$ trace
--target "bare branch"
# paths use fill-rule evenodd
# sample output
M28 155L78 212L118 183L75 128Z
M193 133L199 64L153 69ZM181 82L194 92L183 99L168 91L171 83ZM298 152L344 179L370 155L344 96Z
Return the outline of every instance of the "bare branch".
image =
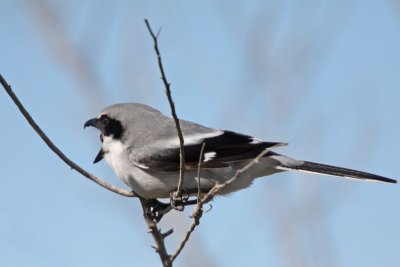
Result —
M151 27L147 19L144 19L145 23L152 38L154 43L154 48L157 56L159 68L161 73L161 77L163 81L166 90L166 94L169 102L172 114L173 119L174 119L179 139L180 143L180 170L179 181L177 189L174 194L174 198L180 198L181 196L184 178L185 164L184 140L179 121L175 110L175 106L171 95L170 84L167 79L164 70L162 63L161 55L158 46L158 38L160 31L155 35L151 28Z
M236 171L236 172L230 179L225 182L221 184L215 184L210 190L203 198L199 199L195 208L192 214L193 221L186 234L184 238L178 246L178 247L174 253L171 257L171 262L173 262L177 257L183 249L185 245L190 237L191 233L195 230L196 226L200 224L200 219L203 214L203 205L209 201L212 200L215 195L221 190L236 180L242 173L246 171L250 168L255 164L259 163L259 161L269 150L264 150L255 158L242 168ZM199 165L198 174L200 171L200 163ZM203 146L204 148L204 143Z
M203 211L202 209L202 205L200 205L200 198L201 188L200 181L201 165L204 152L205 144L204 142L203 142L200 153L198 165L197 178L198 187L197 202L196 206L192 215L194 220L187 232L184 238L181 242L177 248L175 252L171 257L171 262L173 262L183 249L185 245L189 239L191 234L195 229L196 226L200 223L200 219L202 215Z
M170 235L174 232L172 228L167 231L163 233L162 232L162 236L164 239Z
M202 198L200 202L204 204L205 203L209 201L221 190L236 180L242 173L246 171L250 168L255 164L259 163L259 160L268 152L267 148L266 150L262 151L259 155L242 168L236 171L235 175L225 182L221 184L217 184Z
M164 234L162 234L160 230L157 226L157 225L149 215L148 212L149 200L139 197L140 200L142 205L143 210L143 214L148 227L148 232L152 235L154 240L156 244L155 250L159 255L161 261L164 267L168 267L172 266L172 262L170 259L170 257L167 252L164 241L164 238L168 235L172 233L171 230L168 231Z
M205 143L203 142L200 152L198 166L197 179L198 177L197 181L198 185L197 204L200 198L201 189L200 178L201 168L202 160L204 152L205 147Z
M200 218L202 217L203 211L202 209L203 203L199 202L198 203L195 208L193 214L192 212L193 221L185 235L184 239L181 241L173 255L172 255L170 259L172 263L176 258L177 258L183 249L190 237L193 231L195 230L196 226L200 224Z
M68 165L75 170L87 178L98 184L103 187L113 192L124 196L131 197L137 196L134 192L119 188L104 181L100 179L94 175L88 172L67 157L63 153L49 138L41 129L36 123L28 112L24 107L12 90L10 85L6 81L0 73L0 82L7 93L11 98L22 114L31 126L37 133L50 149Z

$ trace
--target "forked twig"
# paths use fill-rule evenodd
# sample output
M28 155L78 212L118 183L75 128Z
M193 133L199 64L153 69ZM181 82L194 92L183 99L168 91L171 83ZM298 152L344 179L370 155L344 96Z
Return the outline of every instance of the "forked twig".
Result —
M14 102L30 125L37 133L52 151L64 161L68 165L73 169L74 169L84 176L95 182L101 186L111 191L127 197L139 197L144 211L144 215L149 231L152 235L156 243L157 247L157 252L160 256L163 266L172 266L169 255L166 251L164 240L165 234L164 236L157 227L156 223L152 221L150 217L146 213L146 205L145 205L148 200L143 199L136 195L134 192L119 188L106 182L91 174L82 168L67 157L62 152L49 138L41 129L33 119L29 113L24 107L0 73L0 82L5 90Z
M193 221L188 230L184 238L180 243L174 253L171 257L171 263L175 260L183 249L185 245L190 237L191 233L195 230L196 226L200 224L200 219L203 214L203 205L209 201L212 200L215 195L221 190L236 180L242 173L246 171L250 168L255 164L259 163L259 161L269 150L264 150L255 158L242 168L236 171L236 173L228 180L221 184L215 184L206 195L205 195L198 201L196 206L192 214ZM200 164L199 167L200 170Z
M196 226L200 223L201 214L203 213L202 206L199 205L201 200L200 199L201 187L200 180L201 166L204 152L205 144L204 142L203 142L200 153L198 165L197 176L198 189L197 198L197 203L195 207L194 211L192 215L194 220L193 222L186 233L184 239L181 241L173 255L171 257L171 262L173 262L183 249L189 239L191 234L194 230Z
M156 253L158 253L161 261L164 267L168 267L172 266L172 261L171 261L166 249L164 240L167 235L169 235L170 230L169 232L168 230L167 234L162 234L160 229L157 227L157 223L153 221L151 217L147 213L147 209L148 205L147 204L149 200L139 197L139 198L141 202L144 214L144 217L149 230L148 231L153 237L154 240L156 244Z
M147 212L147 208L150 200L144 199L135 194L134 192L119 188L100 179L82 168L67 157L63 153L47 136L36 123L11 89L9 85L0 74L0 81L5 90L14 102L28 122L50 149L66 163L70 167L89 179L95 182L101 186L111 191L124 196L131 197L139 197L142 205L146 222L150 233L151 233L156 244L156 251L159 255L162 262L163 266L172 266L173 261L177 258L185 246L196 226L199 225L203 212L203 205L212 199L224 188L233 182L244 172L259 161L268 151L264 151L242 168L237 171L229 180L221 184L215 184L208 193L201 197L201 191L200 176L202 160L204 152L205 143L202 144L198 165L197 180L198 185L197 202L192 214L193 221L185 236L178 246L175 252L170 256L167 252L165 245L164 239L173 232L170 230L163 234L155 222ZM180 143L180 170L178 187L174 195L174 199L181 198L185 167L184 139L176 113L170 90L170 84L167 80L165 74L162 64L161 57L158 46L158 35L154 34L147 19L144 20L154 42L154 46L158 59L158 63L166 90L166 94L168 98L178 134Z

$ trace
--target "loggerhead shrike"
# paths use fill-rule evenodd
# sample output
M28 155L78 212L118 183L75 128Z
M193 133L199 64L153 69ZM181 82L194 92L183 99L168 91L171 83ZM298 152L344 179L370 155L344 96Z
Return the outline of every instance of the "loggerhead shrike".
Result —
M102 146L94 161L95 164L104 158L122 180L137 194L146 199L168 198L171 192L176 190L179 178L180 154L178 138L174 120L164 115L156 109L146 105L134 103L117 104L107 107L95 118L89 120L84 124L84 128L91 126L101 130L100 138ZM181 127L184 139L185 159L185 175L183 189L185 193L197 193L198 188L197 179L197 171L201 148L203 143L205 144L201 167L200 185L202 191L206 192L217 183L222 183L232 177L238 169L242 168L263 151L267 150L266 154L260 159L259 163L254 165L233 182L221 190L218 194L227 194L250 186L255 178L289 170L301 171L334 176L392 183L396 183L396 180L364 172L338 167L294 159L277 153L270 149L286 145L280 142L265 142L254 137L230 131L208 128L192 122L180 120Z

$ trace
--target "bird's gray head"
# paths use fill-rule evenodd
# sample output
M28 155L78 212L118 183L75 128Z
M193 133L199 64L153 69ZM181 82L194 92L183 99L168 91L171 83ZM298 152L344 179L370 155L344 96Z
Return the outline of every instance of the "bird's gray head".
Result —
M85 122L84 128L91 126L96 128L101 131L100 140L103 142L104 137L109 137L114 140L118 140L122 142L129 137L129 142L133 144L133 139L138 139L137 135L140 135L142 129L146 129L146 125L157 123L157 119L163 116L158 110L146 105L135 103L123 103L109 106L103 109L99 115L95 118L93 118ZM101 150L95 159L95 163L101 160L103 157L104 152Z
M123 127L121 119L119 115L116 111L117 111L116 107L110 106L102 111L96 118L93 118L85 122L84 128L91 126L97 128L101 133L100 138L102 142L104 136L109 136L115 139L121 139L123 135L124 131L124 127Z
M99 115L95 118L89 120L84 124L84 128L91 126L99 129L104 136L109 136L117 140L121 139L128 128L136 125L140 118L157 118L163 115L157 110L149 106L141 104L135 103L123 103L121 104L115 104L107 107L103 109Z

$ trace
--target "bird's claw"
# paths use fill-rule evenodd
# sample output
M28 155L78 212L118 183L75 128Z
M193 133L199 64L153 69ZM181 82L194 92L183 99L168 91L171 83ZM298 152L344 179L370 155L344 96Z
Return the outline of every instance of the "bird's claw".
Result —
M152 199L146 200L144 210L146 217L150 218L154 223L158 223L162 218L163 216L173 209L180 211L183 211L185 206L193 205L197 204L197 199L189 199L189 196L183 196L185 197L177 198L172 198L171 196L171 202L169 203L164 203L156 199Z
M156 199L149 199L146 204L145 211L146 215L155 223L158 223L166 213L168 213L172 208L172 207L169 203L165 203L161 202Z
M170 195L170 204L172 208L179 211L183 211L186 204L189 200L190 195L183 195L179 196L175 195L175 192L172 192Z

